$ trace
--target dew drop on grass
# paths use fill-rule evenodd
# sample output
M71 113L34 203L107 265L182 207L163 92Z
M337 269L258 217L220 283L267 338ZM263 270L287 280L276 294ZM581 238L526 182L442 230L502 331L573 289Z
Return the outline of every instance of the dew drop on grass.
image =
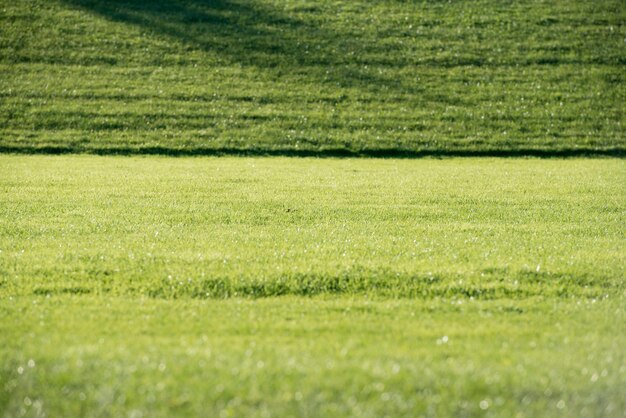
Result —
M487 399L480 401L479 406L481 410L487 410L489 407L489 403Z

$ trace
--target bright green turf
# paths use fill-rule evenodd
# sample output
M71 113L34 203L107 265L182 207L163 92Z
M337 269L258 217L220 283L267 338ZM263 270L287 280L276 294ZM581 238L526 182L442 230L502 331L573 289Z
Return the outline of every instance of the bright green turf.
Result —
M531 295L600 297L623 292L625 244L626 166L620 159L564 160L473 159L429 160L279 159L55 156L0 156L0 251L1 295L83 293L177 297L268 296L284 294L352 293L392 296L526 297Z
M626 386L624 275L626 248L624 233L626 165L617 159L564 160L490 159L407 160L195 158L60 156L0 156L0 410L7 416L286 416L622 416Z
M626 4L623 0L577 1L354 1L134 0L0 0L0 151L203 153L221 152L326 153L352 152L374 154L422 153L622 153L626 147L625 122Z
M175 417L265 417L301 416L306 417L434 417L461 416L522 417L624 417L626 382L626 344L624 300L568 300L547 298L490 301L410 300L369 301L363 298L316 298L288 297L251 300L165 300L64 295L47 297L20 297L0 302L0 417L28 416L71 417Z

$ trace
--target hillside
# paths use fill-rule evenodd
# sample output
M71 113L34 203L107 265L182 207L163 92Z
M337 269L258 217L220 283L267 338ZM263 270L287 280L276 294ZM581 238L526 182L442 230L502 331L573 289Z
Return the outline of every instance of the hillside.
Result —
M467 2L353 1L171 1L0 0L0 151L193 154L234 153L326 155L356 154L377 155L562 155L590 154L621 155L626 147L625 117L626 5L623 1L514 2L488 1Z

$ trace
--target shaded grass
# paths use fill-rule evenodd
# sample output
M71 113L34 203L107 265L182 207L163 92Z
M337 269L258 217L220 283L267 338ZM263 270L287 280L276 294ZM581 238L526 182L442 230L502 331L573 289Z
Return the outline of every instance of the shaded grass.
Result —
M574 2L523 1L505 4L496 1L424 2L375 1L353 2L318 1L307 5L289 1L176 0L140 1L27 0L18 2L0 1L0 73L0 150L39 153L49 151L111 153L219 154L415 156L424 155L622 155L625 147L624 21L626 10L622 1Z
M624 148L619 147L599 149L595 148L551 149L524 149L520 148L508 150L500 149L465 150L422 150L400 149L365 149L357 151L342 148L310 150L250 148L187 148L183 149L160 147L116 148L111 147L101 148L93 148L77 146L27 146L0 146L0 153L17 154L52 155L75 154L87 154L107 156L116 155L128 156L137 155L153 155L175 157L204 156L264 156L338 158L366 157L371 158L416 158L433 157L437 158L452 157L495 157L504 158L527 157L550 158L587 157L602 157L623 158L626 153Z

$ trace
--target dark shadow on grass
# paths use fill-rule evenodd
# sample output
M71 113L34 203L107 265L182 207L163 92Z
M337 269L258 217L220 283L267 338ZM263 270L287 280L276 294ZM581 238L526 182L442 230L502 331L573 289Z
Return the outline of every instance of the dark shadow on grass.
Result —
M406 93L424 93L421 86L404 82L395 77L381 75L370 67L378 65L397 65L388 58L391 46L382 46L346 33L336 33L320 21L320 6L313 4L292 5L290 10L284 10L263 2L249 0L62 0L65 4L112 21L141 28L146 35L164 38L174 42L169 45L182 61L188 60L187 54L194 51L214 54L217 60L225 63L256 67L272 72L277 78L284 74L305 74L316 79L321 83L329 83L342 87L353 87L376 91L385 90L394 90ZM156 53L153 58L158 61L163 58Z
M436 158L457 157L496 157L513 158L518 157L557 158L596 157L626 158L626 149L621 147L598 149L587 148L543 149L520 148L514 149L490 149L473 150L453 149L449 150L435 149L427 150L393 149L377 149L373 148L358 150L339 148L301 150L289 149L239 148L196 148L176 149L163 147L126 148L122 147L100 148L60 147L50 146L38 147L22 146L0 146L0 154L45 155L77 154L134 156L147 155L177 157L204 156L273 156L296 157L341 158L395 158L416 159L430 157Z

